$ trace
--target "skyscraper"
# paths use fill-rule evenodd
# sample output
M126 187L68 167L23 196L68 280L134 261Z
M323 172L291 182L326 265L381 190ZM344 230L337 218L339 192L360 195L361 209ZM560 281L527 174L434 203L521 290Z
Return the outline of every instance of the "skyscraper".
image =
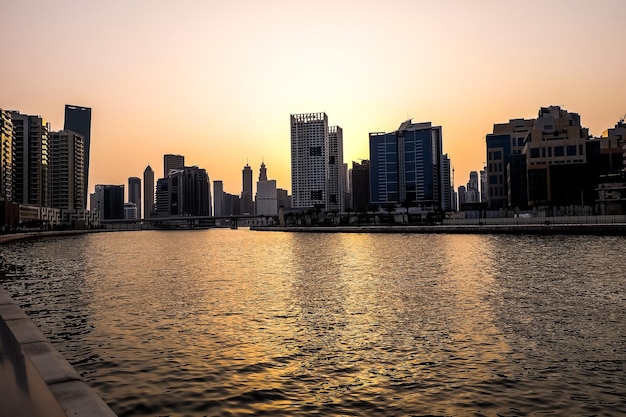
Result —
M291 114L291 166L292 188L292 208L311 208L317 206L326 207L328 186L327 187L328 173L327 157L328 153L328 119L326 113Z
M103 185L99 184L95 186L95 192L91 196L90 206L91 210L97 209L101 220L119 220L124 219L124 185Z
M277 193L276 180L268 180L267 177L266 168L264 163L262 163L260 169L259 181L257 183L257 189L255 201L256 201L256 215L273 216L278 214L278 208Z
M14 132L13 148L14 152L14 201L21 204L45 207L49 206L49 197L48 134L49 130L47 122L39 116L30 116L12 110L11 115Z
M328 156L327 160L328 174L328 193L326 209L341 212L344 210L344 194L345 190L344 183L344 175L342 174L343 166L343 131L341 127L335 126L328 127Z
M164 154L164 177L168 177L170 170L175 169L183 169L185 164L184 161L184 156L180 155L168 154Z
M143 177L144 181L144 193L143 218L146 219L150 217L151 213L155 211L155 191L154 176L154 172L149 164L144 171ZM141 215L138 212L138 217ZM138 207L138 211L141 209Z
M223 182L220 180L215 180L213 183L214 201L213 210L214 216L219 217L224 215L224 201Z
M86 209L88 193L89 172L90 150L91 115L91 108L71 105L65 105L65 111L64 130L69 130L79 134L83 137L84 141L83 154L83 168L84 172L83 176L84 182L84 193L83 197L84 205L83 209Z
M407 120L401 124L397 131L389 133L370 133L370 196L372 204L378 205L410 203L435 209L442 208L442 171L441 167L442 155L442 130L440 126L432 126L430 122L417 123Z
M252 183L252 179L253 175L251 167L247 163L242 170L242 182L241 205L241 212L244 214L254 214L254 206L252 198L253 192Z
M141 218L141 179L137 177L128 177L128 202L135 203L136 211L136 218Z
M369 160L362 160L361 164L353 161L353 164L351 172L352 210L356 212L366 212L369 210L370 202L369 170Z
M84 193L84 138L76 132L63 130L65 131L54 132L50 134L49 147L49 160L50 193L51 207L67 210L85 210Z
M14 134L11 114L7 111L0 109L0 198L4 198L8 202L13 201L13 138Z
M451 164L447 153L442 156L442 209L445 211L454 211L453 200L453 195L454 191L451 182Z

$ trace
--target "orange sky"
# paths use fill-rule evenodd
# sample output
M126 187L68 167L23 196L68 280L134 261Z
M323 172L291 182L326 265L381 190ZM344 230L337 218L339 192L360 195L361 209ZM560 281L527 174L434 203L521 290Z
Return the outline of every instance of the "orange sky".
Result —
M455 186L466 184L470 170L480 170L485 159L485 136L495 124L519 117L534 118L540 106L559 105L581 115L583 125L597 136L626 113L626 2L622 0L460 1L277 1L143 0L92 2L73 0L1 0L0 9L0 108L44 116L56 131L62 129L65 103L92 107L92 128L90 193L96 184L126 184L129 176L140 176L149 163L159 177L163 175L163 153L184 154L187 164L206 168L211 180L223 179L226 192L241 193L241 168L249 161L256 181L262 158L279 187L291 190L289 114L305 112L327 112L330 123L344 128L344 162L369 158L368 132L395 130L407 117L443 126L443 143L455 169Z

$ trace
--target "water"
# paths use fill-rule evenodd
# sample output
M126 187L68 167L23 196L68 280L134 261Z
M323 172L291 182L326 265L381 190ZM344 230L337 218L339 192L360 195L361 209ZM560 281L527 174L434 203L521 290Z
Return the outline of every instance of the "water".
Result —
M624 237L560 236L325 234L268 233L242 230L118 232L14 243L0 248L0 282L111 407L121 416L286 415L538 415L623 415L626 409L626 266Z

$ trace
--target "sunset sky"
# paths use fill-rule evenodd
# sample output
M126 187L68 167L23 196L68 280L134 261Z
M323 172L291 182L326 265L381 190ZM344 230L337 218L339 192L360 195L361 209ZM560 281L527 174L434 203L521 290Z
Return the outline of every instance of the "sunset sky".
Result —
M368 132L393 131L407 118L443 126L443 146L455 169L455 186L466 184L470 170L480 170L485 160L485 137L495 124L522 117L536 117L539 106L558 105L581 115L582 123L598 136L626 114L626 0L458 1L306 1L114 0L102 1L56 0L1 0L0 9L0 108L44 116L55 131L63 128L64 104L92 107L92 134L89 191L97 184L127 184L128 176L141 176L149 163L159 178L163 175L163 153L184 154L186 163L206 168L211 180L223 180L225 192L241 193L241 170L248 161L256 181L262 159L279 187L291 190L289 114L326 111L330 124L344 128L344 162L369 158Z

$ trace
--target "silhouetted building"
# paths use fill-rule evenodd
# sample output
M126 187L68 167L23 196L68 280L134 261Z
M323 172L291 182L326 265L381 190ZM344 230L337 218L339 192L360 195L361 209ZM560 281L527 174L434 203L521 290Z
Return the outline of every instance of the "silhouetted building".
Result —
M150 217L154 212L156 215L155 198L155 193L154 172L149 164L144 171L143 177L144 183L144 191L143 218L145 219Z
M183 169L185 165L184 160L184 156L180 155L168 154L164 154L164 173L163 177L167 177L171 170L178 169Z
M65 131L53 132L50 135L49 146L49 174L50 184L49 189L51 202L50 206L55 208L67 210L85 210L84 179L84 138L80 135L72 131L63 130Z
M256 195L255 202L256 200L256 214L267 216L274 216L278 214L278 206L277 193L276 180L267 180L267 171L264 163L262 163L260 168L259 181L257 182Z
M240 196L227 193L223 193L223 215L228 216L234 215L238 215L242 214L241 211Z
M463 206L466 202L466 187L464 186L459 186L457 196L458 194L458 202L459 206L458 207L459 211L461 210Z
M50 203L49 189L48 138L49 127L45 120L38 116L30 116L12 110L11 114L14 134L13 138L14 162L14 201L20 204L42 207L48 207Z
M511 155L517 155L521 154L530 131L534 125L535 119L511 119L508 123L500 124L494 124L493 133L486 135L487 153L487 163L486 170L488 206L492 209L501 209L509 206L508 198L509 192L509 186L514 187L521 187L521 184L511 184L507 176L507 169ZM515 177L520 176L513 173Z
M242 170L242 181L241 206L241 213L246 214L254 214L254 204L252 198L253 192L252 185L252 181L253 173L251 168L247 163Z
M351 180L352 210L356 212L361 212L365 213L369 210L370 202L369 168L369 160L362 160L361 164L357 162L352 161Z
M82 136L84 140L83 153L83 191L83 197L84 205L83 209L86 209L88 193L90 152L91 114L91 108L72 105L65 105L64 130L68 131L72 131Z
M224 215L223 205L224 203L224 199L223 182L220 180L214 180L213 183L213 196L214 200L213 209L214 216L219 217Z
M211 216L211 197L209 177L205 169L199 168L195 166L183 168L183 207L182 214L192 216Z
M341 212L344 210L344 195L345 189L344 185L345 179L342 174L343 166L343 132L342 128L338 126L329 126L327 135L328 145L327 169L328 175L328 193L326 207L327 210Z
M467 184L465 195L465 203L476 203L480 202L479 184L478 177L478 173L475 171L471 171L469 180Z
M277 200L278 208L289 209L292 207L291 202L291 196L289 196L287 190L279 188L277 188Z
M453 211L453 194L454 192L452 188L450 171L451 173L451 165L450 160L447 154L442 155L442 162L441 166L442 172L442 199L441 206L444 211Z
M370 133L369 137L370 147L370 196L372 204L380 207L389 204L402 204L406 202L431 209L442 209L442 171L441 167L442 155L442 131L440 126L433 127L430 122L417 123L407 120L401 124L397 131L389 133Z
M135 215L136 215L135 219L141 218L141 179L137 177L128 177L128 201L134 203L135 203Z
M100 216L100 220L119 220L124 219L124 185L95 185L95 192L91 196L90 207L97 210Z

